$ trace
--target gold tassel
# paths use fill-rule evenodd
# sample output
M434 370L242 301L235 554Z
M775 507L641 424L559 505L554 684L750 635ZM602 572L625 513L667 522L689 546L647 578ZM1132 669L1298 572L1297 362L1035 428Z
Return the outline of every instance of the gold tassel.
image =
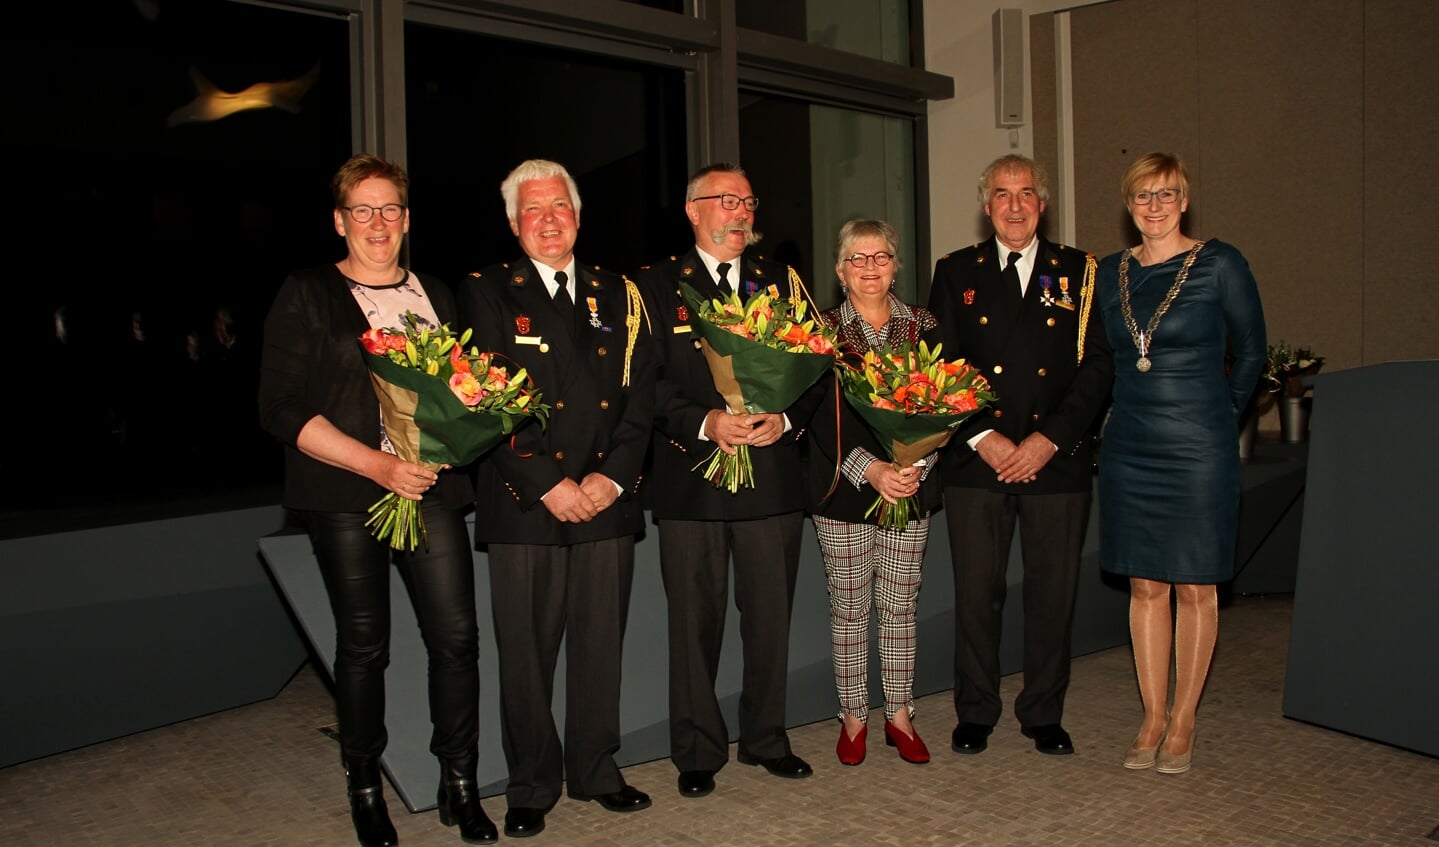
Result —
M627 296L627 314L626 319L627 335L622 382L622 387L628 387L630 383L632 358L642 318L648 324L649 320L648 315L638 288L628 277L623 277Z
M799 275L792 266L786 266L791 291L788 300L797 307L802 300L809 302L810 317L818 320L820 324L832 329L823 316L822 312L815 303Z
M1077 362L1082 363L1084 356L1086 338L1096 282L1097 266L1097 261L1093 254L1088 254L1086 258L1086 269L1080 293L1081 301L1077 347Z

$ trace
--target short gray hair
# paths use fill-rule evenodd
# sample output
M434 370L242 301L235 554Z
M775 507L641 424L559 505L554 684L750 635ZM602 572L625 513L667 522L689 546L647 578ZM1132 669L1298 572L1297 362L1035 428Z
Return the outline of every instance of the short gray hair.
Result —
M685 199L686 203L692 201L700 183L708 176L715 173L729 173L741 177L745 177L747 173L737 164L726 162L720 162L705 166L694 173L687 184Z
M995 160L988 165L982 173L977 184L981 207L989 202L989 193L997 175L1004 172L1028 170L1031 174L1037 196L1043 202L1047 203L1049 198L1048 175L1044 168L1030 158L1016 154L1010 154Z
M520 185L525 182L558 177L563 178L569 191L571 203L576 214L581 211L581 200L576 183L565 167L557 162L541 159L531 159L523 162L510 172L502 183L500 188L505 205L508 219L513 222L517 217L517 201Z
M867 237L878 237L885 241L889 251L895 256L894 260L896 272L902 267L899 257L900 240L897 229L887 221L876 219L852 219L841 226L836 245L836 271L842 266L850 251L850 246L857 240Z

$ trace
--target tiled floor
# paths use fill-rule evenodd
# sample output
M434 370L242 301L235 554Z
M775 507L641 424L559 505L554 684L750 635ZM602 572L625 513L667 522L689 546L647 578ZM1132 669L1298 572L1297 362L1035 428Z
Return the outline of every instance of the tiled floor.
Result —
M550 815L535 845L1037 845L1436 845L1425 837L1439 826L1439 760L1289 720L1280 715L1291 600L1241 598L1222 612L1219 651L1201 710L1194 770L1180 777L1123 770L1119 759L1138 726L1139 709L1128 648L1106 651L1076 660L1065 720L1079 750L1072 758L1039 755L1006 716L982 756L958 756L947 750L953 717L947 693L920 700L917 725L936 757L928 766L907 765L888 748L872 744L869 759L859 767L840 767L833 755L838 725L829 721L792 730L792 747L817 767L813 779L787 782L733 762L719 774L717 793L700 800L681 799L674 789L675 771L667 760L627 768L627 780L654 795L653 809L624 816L566 798ZM0 770L0 845L85 847L89 845L353 845L335 744L315 729L333 721L333 703L317 672L308 667L271 701ZM389 802L403 845L458 845L458 835L440 825L434 812L410 816L393 796ZM1005 702L1011 702L1021 680L1004 679ZM485 805L497 821L505 811L498 797Z

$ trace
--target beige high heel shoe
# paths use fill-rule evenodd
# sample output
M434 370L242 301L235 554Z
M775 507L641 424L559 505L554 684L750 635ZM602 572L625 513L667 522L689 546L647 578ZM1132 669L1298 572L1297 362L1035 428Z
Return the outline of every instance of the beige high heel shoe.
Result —
M1158 753L1155 768L1158 773L1169 774L1179 774L1187 772L1191 767L1195 739L1191 737L1189 749L1181 754L1172 754L1161 748Z
M1159 742L1151 747L1138 748L1137 743L1131 745L1125 754L1123 763L1125 768L1137 770L1150 768L1155 766L1158 751L1163 742L1163 735L1161 735Z
M1134 742L1125 753L1123 764L1125 768L1137 770L1147 769L1155 765L1157 754L1166 737L1167 731L1167 725L1161 729L1158 739L1152 747L1138 747L1139 737L1137 736Z

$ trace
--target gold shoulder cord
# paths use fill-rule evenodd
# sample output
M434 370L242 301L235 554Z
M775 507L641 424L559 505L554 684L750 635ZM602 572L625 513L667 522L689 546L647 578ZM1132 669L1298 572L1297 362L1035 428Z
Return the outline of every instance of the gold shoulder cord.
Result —
M649 318L637 286L627 277L623 277L626 289L627 301L627 314L626 319L627 337L622 382L622 387L628 387L630 383L631 362L635 345L637 340L642 314L644 320L648 325Z
M1080 294L1081 298L1081 305L1077 346L1077 362L1082 363L1084 356L1086 336L1096 283L1097 261L1093 254L1088 254L1086 258L1086 267Z
M828 326L822 312L815 303L799 275L792 266L786 266L791 290L789 301L796 306L803 301L808 301L810 310L813 318L819 321L821 325Z

